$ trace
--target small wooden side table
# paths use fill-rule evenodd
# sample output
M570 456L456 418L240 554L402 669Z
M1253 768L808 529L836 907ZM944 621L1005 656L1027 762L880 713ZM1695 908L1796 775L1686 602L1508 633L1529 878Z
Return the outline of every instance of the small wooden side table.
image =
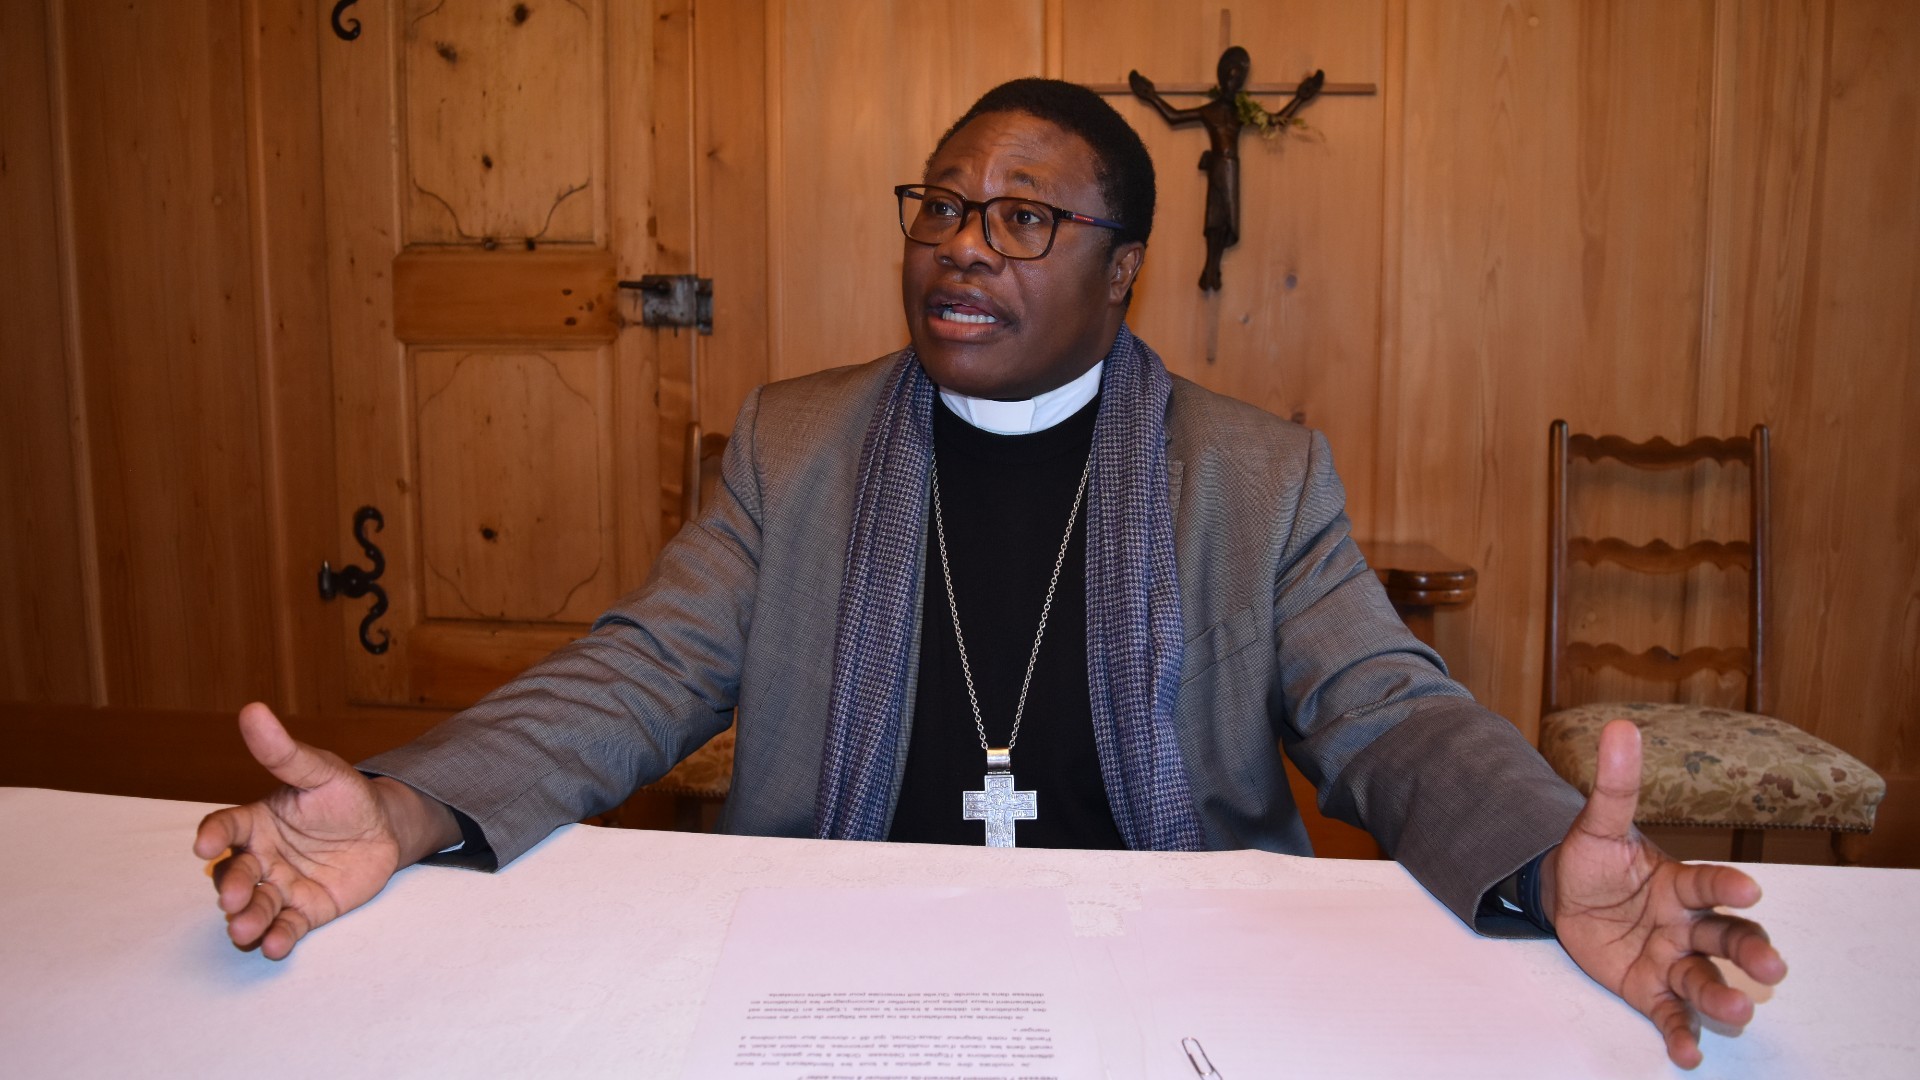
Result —
M1390 600L1415 636L1428 645L1434 646L1434 613L1438 607L1464 606L1472 600L1477 583L1477 571L1471 566L1449 556L1428 544L1415 542L1358 541L1361 551L1382 582Z

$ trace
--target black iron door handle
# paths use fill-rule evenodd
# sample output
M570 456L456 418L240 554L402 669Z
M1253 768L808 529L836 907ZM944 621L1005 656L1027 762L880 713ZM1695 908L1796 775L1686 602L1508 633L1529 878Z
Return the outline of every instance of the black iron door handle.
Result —
M351 564L335 570L324 560L318 575L319 594L323 600L330 601L339 595L354 599L370 594L375 598L359 627L359 637L362 647L371 654L381 655L390 647L390 634L382 627L377 643L369 634L372 625L388 608L387 594L382 586L376 583L385 570L384 555L368 537L365 530L370 521L376 531L383 530L384 518L374 506L363 506L357 510L354 519L354 535L371 561L370 571Z

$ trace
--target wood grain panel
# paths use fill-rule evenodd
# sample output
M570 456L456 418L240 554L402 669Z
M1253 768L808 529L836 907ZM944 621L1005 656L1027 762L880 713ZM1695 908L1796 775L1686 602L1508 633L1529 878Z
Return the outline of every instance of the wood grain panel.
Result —
M410 355L415 375L426 617L589 622L614 599L611 513L609 375L606 355L598 350L548 350L537 353L419 350Z
M600 2L509 4L488 0L408 0L403 47L408 243L521 244L527 241L592 243L599 239L597 206L600 141L606 128Z
M695 23L691 0L657 0L652 55L654 110L660 119L652 134L653 158L644 162L652 182L653 200L646 217L646 244L642 254L660 275L696 272L696 191L693 127ZM661 497L656 532L663 541L680 528L685 434L688 424L698 419L695 386L701 342L698 334L668 330L654 333L646 347L657 365L656 400L659 420L651 443ZM637 297L628 297L631 310L638 312Z
M771 68L779 72L782 121L775 129L774 227L778 299L769 375L784 378L874 358L907 343L899 296L902 245L891 186L917 179L937 137L984 91L1004 80L1041 71L1043 5L1037 0L869 5L852 15L843 6L821 0L791 0L780 5L783 30Z
M615 290L615 256L607 250L553 250L530 252L406 251L393 262L394 335L411 344L502 342L547 343L612 340L622 326Z
M305 713L337 712L343 708L343 650L334 615L315 595L314 572L322 560L339 557L331 545L337 520L334 500L333 386L329 352L318 42L326 21L324 0L250 0L246 60L250 194L258 315L253 326L261 368L267 485L262 493L268 512L272 558L272 620L279 656L277 707Z
M401 204L396 183L392 83L398 68L401 0L362 0L353 10L362 25L360 36L349 43L325 33L319 43L328 253L329 324L336 423L336 517L329 545L336 566L360 555L350 529L353 509L370 504L383 510L385 524L381 533L390 602L385 625L405 629L418 623L418 521L414 510L416 485L406 426L412 411L409 381L401 377L404 349L394 336L392 264L401 247ZM385 654L369 655L352 643L344 683L347 700L364 703L409 702L410 637L397 632ZM356 642L363 604L333 604L341 641Z
M687 16L683 7L667 8L681 0L664 0L659 4L614 4L607 13L609 61L606 87L609 117L649 116L647 124L622 122L617 137L607 140L608 235L619 279L636 279L646 273L669 272L657 239L663 202L658 181L660 173L686 172L684 126L692 113L683 82L678 93L663 92L656 57L665 40L683 40ZM662 425L662 358L677 350L683 354L693 336L628 329L613 342L612 412L615 429L628 434L613 457L611 481L623 495L616 503L616 581L621 592L640 585L662 541L664 508L679 505L660 496L662 464L658 451ZM618 300L623 326L640 322L638 297L622 296ZM673 151L675 124L682 125L681 151ZM687 215L669 213L667 221L686 221Z
M411 703L423 707L458 709L472 704L562 645L586 633L589 627L518 626L502 624L438 622L420 625L412 634Z
M107 698L113 703L214 708L271 694L276 687L267 548L259 374L243 66L226 62L247 44L244 10L238 0L205 0L162 8L63 4L58 11L72 241L79 357L86 389L83 421L92 450L90 489L96 519Z
M700 275L716 281L714 334L698 343L694 417L708 431L728 432L748 391L768 380L769 303L768 282L768 91L766 2L738 2L703 7L694 28L695 235Z
M1920 126L1920 83L1920 18L1911 4L1857 1L1832 5L1827 41L1820 144L1812 192L1805 275L1790 371L1783 371L1773 346L1758 347L1729 375L1745 409L1765 415L1774 429L1776 471L1777 637L1779 711L1888 772L1920 772L1920 437L1912 419L1920 414ZM1773 278L1761 278L1735 323L1777 319ZM1773 251L1793 252L1792 241L1763 235ZM1766 192L1773 201L1797 208L1794 197ZM1808 33L1807 47L1818 48L1819 34ZM1762 174L1780 182L1777 165Z
M57 226L60 219L45 6L37 3L0 6L0 69L7 70L9 91L0 102L0 246L9 256L0 265L0 295L6 298L5 335L0 340L0 400L5 402L0 432L0 490L6 493L7 508L0 520L0 699L79 704L92 700L92 681L83 562L90 546L84 542L72 427L76 403L70 396L61 286L64 279Z
M1545 430L1557 414L1580 430L1685 437L1694 417L1686 374L1698 359L1712 61L1711 11L1703 4L1523 6L1487 3L1408 6L1402 188L1395 193L1402 225L1395 381L1385 394L1382 422L1393 445L1381 470L1392 533L1433 543L1481 568L1481 588L1473 606L1438 627L1441 648L1474 692L1533 734L1544 614Z

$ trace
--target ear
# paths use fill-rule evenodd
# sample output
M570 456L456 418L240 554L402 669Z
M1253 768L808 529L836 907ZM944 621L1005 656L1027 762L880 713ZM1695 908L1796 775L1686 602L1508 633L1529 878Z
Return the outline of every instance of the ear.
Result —
M1129 295L1143 262L1145 245L1136 241L1117 246L1110 259L1107 275L1109 303L1115 305L1123 304Z

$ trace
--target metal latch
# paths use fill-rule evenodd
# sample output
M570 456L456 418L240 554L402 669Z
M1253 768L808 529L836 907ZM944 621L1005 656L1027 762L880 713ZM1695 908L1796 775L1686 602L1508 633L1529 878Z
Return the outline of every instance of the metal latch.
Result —
M636 289L641 293L642 323L647 326L695 327L702 336L712 334L712 280L691 275L646 275L637 281L625 280L616 282L621 289Z

